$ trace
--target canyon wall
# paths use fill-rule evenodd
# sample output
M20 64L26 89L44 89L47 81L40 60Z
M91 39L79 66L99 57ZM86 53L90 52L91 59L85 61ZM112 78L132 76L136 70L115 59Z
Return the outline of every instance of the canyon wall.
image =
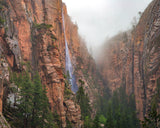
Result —
M66 98L65 93L65 64L65 42L64 37L62 13L64 13L64 18L66 38L68 45L71 59L73 66L74 73L76 76L77 85L79 86L79 79L82 79L85 83L83 87L88 94L92 108L96 107L97 94L98 96L101 91L102 83L101 79L96 78L98 72L96 68L95 62L89 53L85 45L85 42L81 38L78 33L78 29L77 25L73 24L69 16L68 17L66 6L62 2L62 0L13 0L0 0L0 64L0 112L2 112L3 100L7 95L6 93L11 83L10 78L13 72L19 73L27 69L27 65L30 65L32 71L38 71L40 75L41 79L43 85L46 85L47 90L47 94L52 112L57 111L61 119L62 123L62 127L66 127L66 118L71 122L74 127L81 127L82 124L80 107L74 102L73 97L75 97L74 93L68 98Z
M136 104L137 114L139 119L143 119L150 107L151 100L157 89L159 85L158 81L160 78L160 74L159 55L160 51L159 50L160 45L159 41L160 31L159 33L160 25L160 21L159 17L160 13L159 11L160 7L160 0L154 0L147 8L142 15L138 24L137 25L133 24L133 29L129 31L119 34L106 42L103 46L102 51L97 62L98 62L99 68L102 75L107 84L106 86L109 87L112 92L117 88L121 86L125 87L128 95L134 95Z
M78 27L77 25L72 23L71 18L67 15L67 11L66 6L63 6L65 23L66 34L66 38L68 43L68 45L70 52L71 59L74 69L74 71L73 71L76 77L76 79L78 86L80 86L79 79L83 80L85 84L83 86L84 89L86 93L87 93L90 100L90 103L92 107L93 111L93 116L96 112L97 102L98 96L100 96L103 92L103 82L100 75L96 65L95 61L89 53L85 43L84 39L79 36L78 31Z

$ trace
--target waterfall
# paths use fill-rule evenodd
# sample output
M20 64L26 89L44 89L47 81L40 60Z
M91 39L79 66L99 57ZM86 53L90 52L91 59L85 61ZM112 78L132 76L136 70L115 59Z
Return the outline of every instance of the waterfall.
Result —
M71 85L71 89L75 94L77 92L78 88L77 84L76 83L76 78L73 72L73 68L70 57L69 52L68 43L66 39L65 28L65 24L64 19L63 8L62 10L62 14L63 28L65 43L65 59L66 71L67 77L69 74L69 81Z

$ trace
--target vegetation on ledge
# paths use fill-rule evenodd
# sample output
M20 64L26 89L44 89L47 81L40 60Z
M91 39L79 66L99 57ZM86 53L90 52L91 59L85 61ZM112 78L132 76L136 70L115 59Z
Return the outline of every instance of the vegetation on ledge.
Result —
M46 95L46 91L45 86L42 86L39 74L37 72L34 76L32 81L29 74L29 72L24 72L18 75L15 72L13 75L12 81L18 86L17 91L18 97L14 100L16 100L14 104L15 105L8 104L6 101L5 106L4 114L10 123L12 127L30 128L41 128L39 127L48 128L52 128L54 127L53 120L53 116L50 110L48 99Z
M43 23L41 24L34 23L33 26L35 28L38 30L43 29L49 29L53 26L52 25Z

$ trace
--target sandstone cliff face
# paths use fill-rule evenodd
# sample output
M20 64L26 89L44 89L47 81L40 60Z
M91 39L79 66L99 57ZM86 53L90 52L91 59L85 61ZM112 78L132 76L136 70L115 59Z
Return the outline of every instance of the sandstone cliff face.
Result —
M101 95L103 88L103 83L100 75L97 68L95 61L89 53L86 47L85 42L79 35L78 33L78 29L77 25L73 24L70 18L67 14L66 6L63 7L64 12L64 16L66 32L66 37L68 44L68 45L70 52L71 60L73 65L75 76L76 74L76 79L78 86L80 86L79 79L83 80L85 84L84 83L83 87L85 91L88 95L90 100L90 103L92 107L93 111L93 116L95 113L96 101L99 95Z
M9 74L8 67L13 71L20 72L26 68L22 63L30 63L33 70L37 70L41 76L42 84L46 85L47 89L47 94L52 111L57 111L61 118L63 127L66 127L66 117L72 122L75 127L81 127L81 114L80 107L71 100L65 101L64 99L65 77L64 79L65 59L65 49L64 36L62 22L62 9L63 5L61 0L36 0L38 1L30 0L8 0L0 2L3 7L0 11L0 18L4 20L4 25L2 22L0 25L0 73L0 112L2 112L2 105L4 80L9 81ZM73 33L69 33L72 34L77 33L77 38L78 36L77 29L74 29L76 27L71 22L66 20L66 24L70 23L71 24L68 28L68 30L74 28ZM76 42L77 39L75 37L74 42L78 43L71 49L72 55L77 50L77 46L79 42ZM74 35L71 36L74 37Z
M79 106L71 100L76 96L72 94L69 99L66 99L64 94L65 86L65 81L64 74L66 74L65 69L65 44L63 28L62 13L64 13L64 19L65 27L66 39L68 43L69 50L74 72L76 76L76 81L79 86L79 79L82 79L85 83L83 87L89 96L92 107L95 108L96 104L97 97L102 91L102 82L99 75L100 75L96 68L95 62L91 56L88 52L84 41L80 37L78 33L78 28L71 20L67 13L67 10L65 4L63 4L61 0L14 0L1 0L0 5L4 8L0 8L0 55L1 59L0 72L1 72L0 79L0 113L2 110L2 100L4 95L2 90L5 90L4 81L9 85L10 84L9 77L9 72L21 72L27 68L24 63L30 64L33 71L38 71L41 77L42 83L44 85L46 85L47 90L47 94L51 108L53 112L56 110L60 116L62 121L62 126L66 128L66 118L72 123L74 127L78 128L82 126L81 115L81 111Z
M159 72L160 72L159 57L159 38L160 34L159 30L160 24L159 15L160 15L159 11L160 5L159 0L154 0L145 11L142 15L140 20L138 24L131 33L129 32L123 33L118 35L110 40L105 44L105 48L102 53L99 62L100 69L102 73L104 79L108 82L107 86L113 91L117 88L121 86L125 86L127 94L134 94L136 102L137 114L140 119L143 119L147 111L150 107L150 103L152 97L156 91L157 85L158 87L157 81L160 77Z

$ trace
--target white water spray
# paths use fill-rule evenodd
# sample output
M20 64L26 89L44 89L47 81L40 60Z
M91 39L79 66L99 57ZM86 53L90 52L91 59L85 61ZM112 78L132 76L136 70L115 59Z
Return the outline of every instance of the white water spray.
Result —
M66 57L65 62L66 66L66 70L67 76L68 74L70 78L69 79L71 86L72 91L75 93L77 92L78 88L77 83L76 85L76 80L75 76L73 72L73 68L70 57L69 52L68 43L66 39L65 28L65 24L64 19L63 8L62 10L62 14L63 28L65 43L65 52L66 56L64 57Z

